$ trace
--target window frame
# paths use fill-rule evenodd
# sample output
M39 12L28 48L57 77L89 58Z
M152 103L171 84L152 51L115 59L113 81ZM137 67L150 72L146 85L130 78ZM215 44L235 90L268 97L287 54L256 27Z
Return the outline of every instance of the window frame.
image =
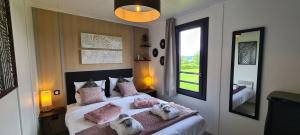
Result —
M208 44L209 24L209 16L205 18L201 19L190 22L184 24L178 25L175 28L176 51L177 71L177 79L176 81L177 93L192 97L206 101L207 80L207 68L208 48ZM199 76L199 80L198 84L199 86L199 92L194 92L189 90L183 89L180 88L180 78L180 32L186 30L192 29L197 27L201 27L201 37L200 46L201 44L200 51L200 61Z

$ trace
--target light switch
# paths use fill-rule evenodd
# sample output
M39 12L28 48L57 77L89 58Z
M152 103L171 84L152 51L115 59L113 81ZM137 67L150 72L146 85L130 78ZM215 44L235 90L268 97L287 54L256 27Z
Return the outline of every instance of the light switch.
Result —
M54 95L60 95L60 90L54 90Z

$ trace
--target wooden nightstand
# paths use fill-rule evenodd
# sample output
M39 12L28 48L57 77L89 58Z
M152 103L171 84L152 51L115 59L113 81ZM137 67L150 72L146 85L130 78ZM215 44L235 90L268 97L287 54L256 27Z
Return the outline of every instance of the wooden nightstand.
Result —
M157 96L157 91L152 89L144 89L146 90L141 90L138 92L142 92L147 94L151 96L156 98Z
M60 107L62 108L57 108L51 111L47 112L41 112L39 117L40 125L40 131L41 135L69 135L68 130L65 124L65 118L66 108L64 107Z

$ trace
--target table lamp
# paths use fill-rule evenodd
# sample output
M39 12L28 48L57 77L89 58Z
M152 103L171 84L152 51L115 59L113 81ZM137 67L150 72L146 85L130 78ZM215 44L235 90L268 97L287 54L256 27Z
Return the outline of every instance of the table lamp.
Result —
M153 84L153 80L151 76L146 76L144 80L145 84L147 89L151 89Z
M40 91L40 99L42 113L43 112L51 111L52 101L52 94L51 90L44 90Z

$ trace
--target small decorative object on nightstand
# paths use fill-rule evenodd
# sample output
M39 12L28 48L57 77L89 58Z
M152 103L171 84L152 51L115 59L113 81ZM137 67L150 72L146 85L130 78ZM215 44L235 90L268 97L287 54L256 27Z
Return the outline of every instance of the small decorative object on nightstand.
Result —
M147 89L139 91L147 94L151 96L156 98L157 96L157 91L152 89Z
M65 118L66 108L64 107L60 107L47 112L41 112L39 117L40 125L40 131L42 135L69 135L67 127L65 125Z

